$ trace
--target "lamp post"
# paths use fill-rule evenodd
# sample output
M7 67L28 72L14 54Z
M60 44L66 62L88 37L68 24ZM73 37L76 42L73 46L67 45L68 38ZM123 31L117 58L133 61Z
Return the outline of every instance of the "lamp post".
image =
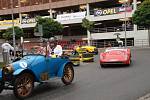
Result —
M127 11L126 13L127 9L127 8L129 0L121 0L118 2L123 3L125 11L124 9L124 13L125 14L124 18L125 16L124 21L124 26L125 38L125 47L127 47L127 35L126 26L127 24L126 20L127 16Z
M127 4L128 0L125 0L124 4L125 10L124 14L125 12L125 21L124 25L125 23L124 27L125 37L125 47L127 47L127 37L126 33L127 35L126 28L126 24L127 26L126 20L127 14L126 16Z
M127 16L127 8L129 0L124 0L124 5L125 13L124 11L125 17L124 27L125 37L125 47L127 47L127 33L126 28L127 24L126 20Z
M12 27L13 37L13 41L14 53L14 58L15 60L16 51L16 47L15 36L14 23L14 13L13 4L13 0L11 0L11 10L12 22Z

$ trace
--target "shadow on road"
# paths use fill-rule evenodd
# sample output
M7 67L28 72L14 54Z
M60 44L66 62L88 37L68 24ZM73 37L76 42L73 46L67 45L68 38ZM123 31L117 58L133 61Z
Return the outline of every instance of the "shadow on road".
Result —
M72 91L73 87L74 87L74 83L70 85L67 85L67 86L62 83L57 81L57 82L55 81L53 82L45 82L41 84L37 83L36 82L35 87L33 91L31 96L24 100L45 100L43 99L47 97L50 98L48 97L52 98L56 98L60 95L68 93L67 91ZM17 100L17 99L14 95L12 90L5 90L1 93L3 94L0 94L0 100Z

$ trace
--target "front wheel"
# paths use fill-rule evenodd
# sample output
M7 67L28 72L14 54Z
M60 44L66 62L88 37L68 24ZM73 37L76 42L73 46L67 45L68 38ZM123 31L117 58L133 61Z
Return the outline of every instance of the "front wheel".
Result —
M67 85L71 84L74 78L74 72L73 65L71 64L67 64L64 69L63 73L62 82L66 85Z
M4 87L4 82L0 81L0 93L3 91Z
M33 75L32 75L28 73L23 73L17 77L16 78L14 81L14 93L17 98L22 99L26 98L31 95L34 85L34 79Z

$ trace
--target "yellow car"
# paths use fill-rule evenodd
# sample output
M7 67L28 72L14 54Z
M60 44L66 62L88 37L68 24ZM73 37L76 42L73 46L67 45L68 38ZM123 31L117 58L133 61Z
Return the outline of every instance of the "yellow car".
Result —
M76 49L76 51L80 53L81 52L86 52L84 51L91 53L98 54L98 49L94 46L78 46Z

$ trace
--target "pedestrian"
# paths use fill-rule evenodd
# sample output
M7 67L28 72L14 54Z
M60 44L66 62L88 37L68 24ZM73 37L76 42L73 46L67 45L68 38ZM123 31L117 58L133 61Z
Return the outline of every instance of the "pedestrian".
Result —
M3 61L5 64L8 64L10 60L11 57L10 52L10 51L14 51L14 47L11 46L8 42L7 40L6 42L1 45L2 49Z

